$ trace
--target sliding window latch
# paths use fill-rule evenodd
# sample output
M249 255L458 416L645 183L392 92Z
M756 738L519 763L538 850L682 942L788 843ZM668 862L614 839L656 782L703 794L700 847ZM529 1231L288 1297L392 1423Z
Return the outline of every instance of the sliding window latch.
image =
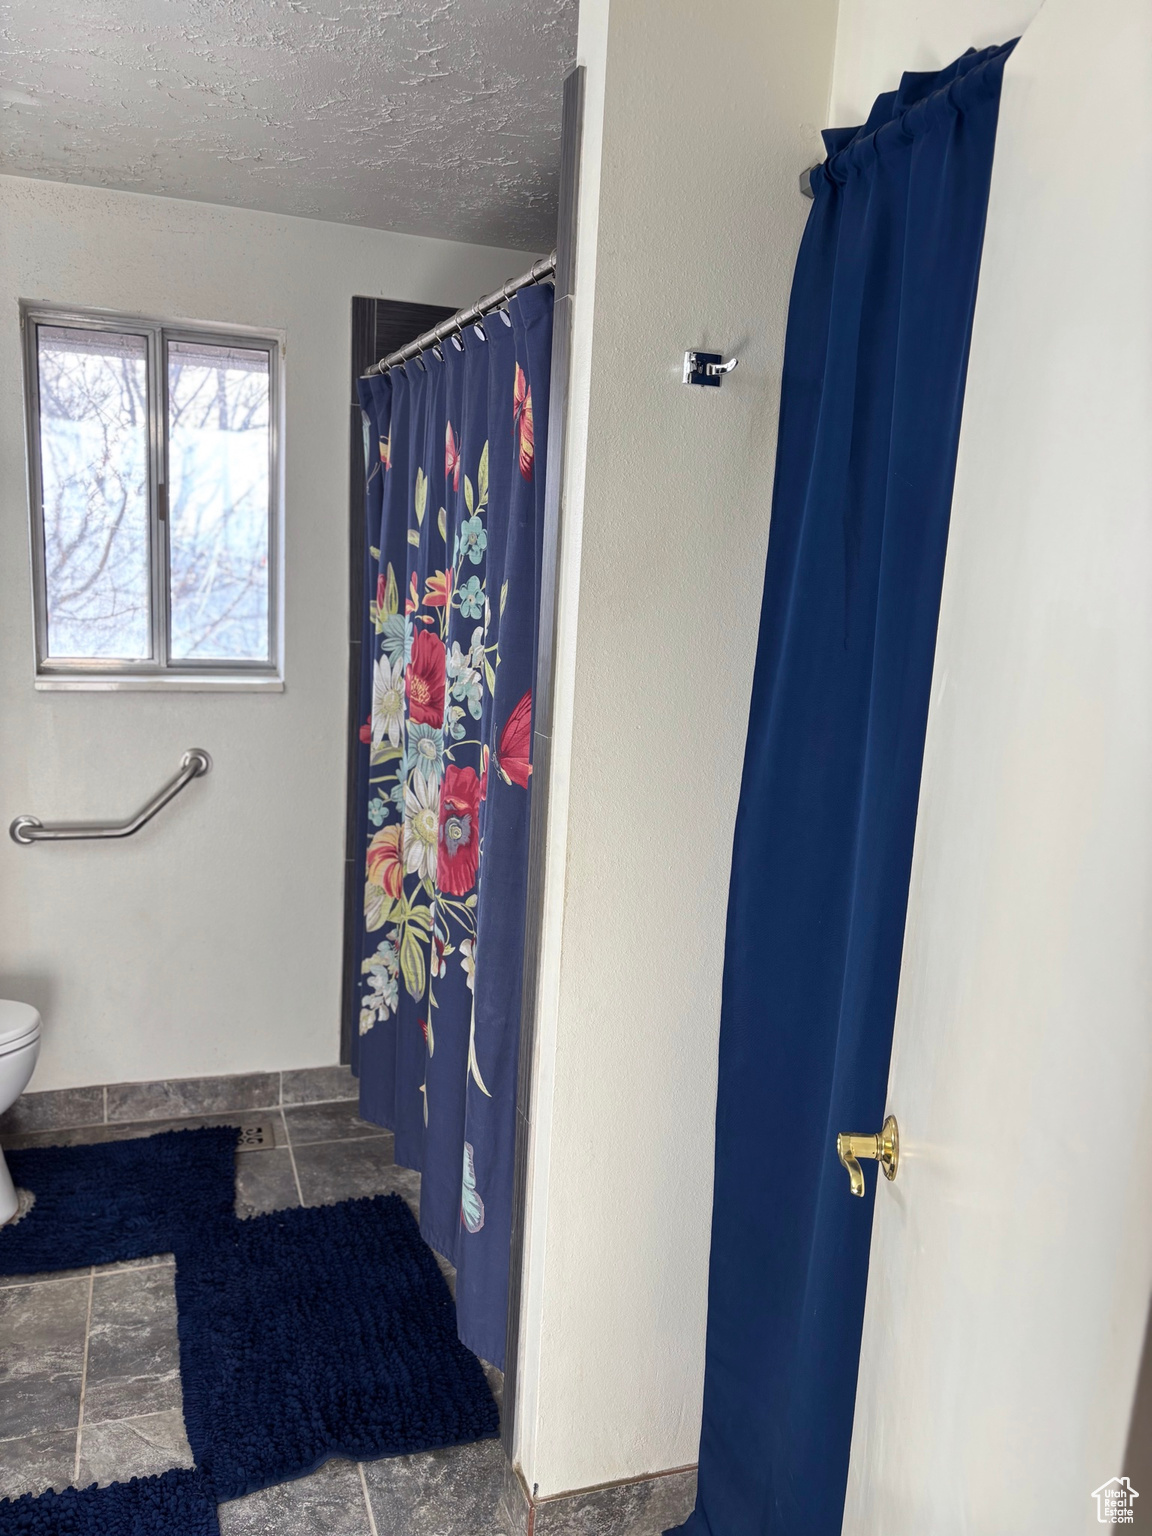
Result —
M719 387L723 375L732 372L737 366L738 360L734 358L725 362L721 355L693 350L684 353L682 383L710 387Z

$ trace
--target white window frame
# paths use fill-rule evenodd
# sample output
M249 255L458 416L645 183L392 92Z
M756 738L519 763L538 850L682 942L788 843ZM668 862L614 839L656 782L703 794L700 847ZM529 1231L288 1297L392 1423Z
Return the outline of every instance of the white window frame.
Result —
M22 301L19 308L23 343L34 629L35 688L45 690L99 690L283 691L283 491L282 440L284 337L280 332L201 322L171 321L126 314ZM146 340L149 415L148 470L150 606L152 657L146 660L49 657L40 430L37 325L138 335ZM170 603L167 504L167 388L166 345L169 341L231 345L269 353L269 459L268 660L170 660Z

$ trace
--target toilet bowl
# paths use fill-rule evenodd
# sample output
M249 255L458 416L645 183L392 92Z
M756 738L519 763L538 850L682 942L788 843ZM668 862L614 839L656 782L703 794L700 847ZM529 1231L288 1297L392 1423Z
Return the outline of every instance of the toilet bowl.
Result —
M0 1115L7 1111L21 1095L31 1078L39 1053L41 1033L40 1015L31 1005L14 1001L0 1000ZM13 1218L18 1208L17 1195L1 1151L0 1153L0 1226Z

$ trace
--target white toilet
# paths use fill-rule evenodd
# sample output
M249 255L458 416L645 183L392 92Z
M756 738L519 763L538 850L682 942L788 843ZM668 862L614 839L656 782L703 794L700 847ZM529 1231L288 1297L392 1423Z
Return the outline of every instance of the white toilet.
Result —
M22 1093L30 1080L39 1054L41 1034L41 1020L38 1011L29 1004L0 999L0 1115L7 1111ZM3 1157L0 1151L0 1226L13 1218L18 1208L17 1194Z

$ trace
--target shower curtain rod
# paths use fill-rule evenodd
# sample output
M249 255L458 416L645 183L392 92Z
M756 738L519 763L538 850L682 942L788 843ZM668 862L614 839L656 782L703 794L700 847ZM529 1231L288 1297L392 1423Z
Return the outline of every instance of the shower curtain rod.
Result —
M540 259L524 274L503 284L501 288L487 295L472 305L457 312L401 349L390 354L367 369L364 378L383 373L432 347L502 306L520 289L533 285L553 275L556 267L556 251Z

